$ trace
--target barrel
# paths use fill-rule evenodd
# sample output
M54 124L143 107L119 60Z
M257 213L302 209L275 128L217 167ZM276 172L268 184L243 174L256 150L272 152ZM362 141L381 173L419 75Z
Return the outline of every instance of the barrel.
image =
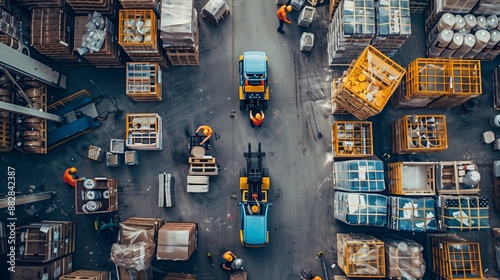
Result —
M463 58L465 54L466 54L471 50L475 43L475 36L471 34L468 34L464 36L464 41L463 43L457 50L453 55L453 58Z

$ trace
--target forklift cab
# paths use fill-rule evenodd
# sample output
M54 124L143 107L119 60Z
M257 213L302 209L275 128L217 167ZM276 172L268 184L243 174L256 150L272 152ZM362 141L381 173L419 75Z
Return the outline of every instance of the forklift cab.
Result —
M267 109L269 97L268 72L268 58L265 52L255 51L249 51L240 56L239 61L240 84L239 89L240 109L250 110L251 109L258 111L265 109Z

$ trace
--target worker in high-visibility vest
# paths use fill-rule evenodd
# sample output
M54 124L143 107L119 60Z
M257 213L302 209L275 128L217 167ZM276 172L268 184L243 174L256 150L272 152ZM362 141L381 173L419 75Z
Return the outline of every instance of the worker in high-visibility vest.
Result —
M203 141L199 143L200 147L202 145L210 139L212 135L213 131L211 127L207 125L202 125L201 127L200 125L196 131L197 134L200 130L202 130L204 135L206 136Z
M77 170L75 167L71 167L66 170L63 175L63 181L69 185L75 188L76 188L76 180L73 176L72 174L74 174L78 171Z
M251 122L251 126L253 127L258 126L256 127L261 127L263 120L264 122L265 115L263 111L261 109L260 113L255 114L255 117L253 114L252 110L249 111L249 115Z

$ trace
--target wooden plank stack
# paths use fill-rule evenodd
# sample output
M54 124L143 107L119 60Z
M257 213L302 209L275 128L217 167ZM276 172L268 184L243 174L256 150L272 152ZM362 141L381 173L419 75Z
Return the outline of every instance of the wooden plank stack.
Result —
M169 59L172 65L199 65L199 29L196 9L194 9L194 0L173 0L162 2L161 16L160 37Z
M98 12L104 15L110 16L115 19L118 1L119 0L66 0L66 2L72 9L76 14L87 14L89 13Z
M161 46L161 43L158 37L158 21L154 10L150 9L138 10L125 10L121 9L119 13L118 38L118 42L128 55L132 61L145 62L155 62L164 67L170 66L165 52Z
M372 43L373 46L389 57L393 57L401 47L411 34L411 23L409 5L409 0L401 0L397 1L380 1L376 7L377 21L377 33Z
M106 16L105 21L105 28L106 36L103 44L99 51L95 52L86 52L83 56L88 62L98 68L119 68L124 66L124 53L116 40L117 28ZM74 40L73 49L76 53L82 44L82 37L86 29L85 25L89 22L89 16L75 16L74 23Z
M328 26L328 62L330 66L346 65L350 64L352 60L356 59L361 53L371 42L376 32L375 9L375 4L373 0L362 1L346 0L341 2L336 10L332 21Z
M333 101L359 119L364 120L381 112L389 99L400 83L405 73L405 69L400 66L372 46L368 46L358 58L352 63L350 67L344 74L338 86L338 92Z
M78 59L73 52L73 34L70 28L72 20L67 12L59 8L36 8L32 10L31 33L31 44L37 51L61 64L74 64L78 63Z

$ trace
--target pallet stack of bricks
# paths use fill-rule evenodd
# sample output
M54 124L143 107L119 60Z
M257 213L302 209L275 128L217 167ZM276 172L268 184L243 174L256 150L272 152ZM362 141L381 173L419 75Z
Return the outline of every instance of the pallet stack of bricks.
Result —
M193 0L173 0L162 2L161 16L160 37L163 43L163 46L172 65L199 65L199 30L197 14Z

